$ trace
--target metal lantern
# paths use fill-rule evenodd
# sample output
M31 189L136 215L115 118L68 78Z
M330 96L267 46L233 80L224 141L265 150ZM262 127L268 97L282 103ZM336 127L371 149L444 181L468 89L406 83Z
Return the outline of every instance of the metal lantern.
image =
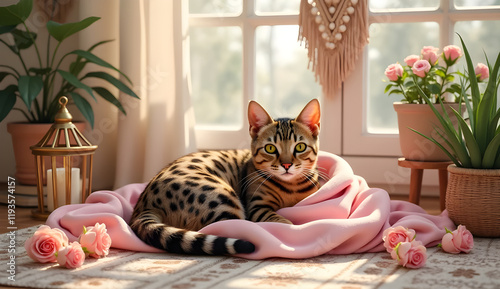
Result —
M33 210L32 214L35 218L46 219L50 212L62 205L73 203L83 203L91 193L92 177L93 155L98 147L89 142L76 127L72 122L72 117L66 107L68 99L64 96L59 99L61 107L55 117L55 121L49 130L41 140L35 145L30 147L35 158L37 174L38 209ZM44 197L44 187L45 179L47 186L47 204L45 204Z

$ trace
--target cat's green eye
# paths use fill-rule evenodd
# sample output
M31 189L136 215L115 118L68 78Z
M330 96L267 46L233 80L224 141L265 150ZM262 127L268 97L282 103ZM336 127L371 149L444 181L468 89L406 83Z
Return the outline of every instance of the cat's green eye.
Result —
M307 146L306 145L305 143L300 143L295 146L295 151L297 152L301 152L305 151Z
M276 153L276 148L275 146L271 144L267 144L266 146L265 144L265 151L270 154L272 154Z

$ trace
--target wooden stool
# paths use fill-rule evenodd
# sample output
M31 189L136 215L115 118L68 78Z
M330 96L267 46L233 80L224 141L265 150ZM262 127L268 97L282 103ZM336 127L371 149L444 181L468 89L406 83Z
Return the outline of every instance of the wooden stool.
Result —
M420 200L421 191L423 174L423 169L437 169L439 174L440 207L442 211L445 209L446 189L447 189L448 177L447 167L453 162L449 161L439 161L435 162L413 161L406 160L405 158L398 158L398 165L402 167L410 168L411 170L410 188L409 201L413 203L418 205Z

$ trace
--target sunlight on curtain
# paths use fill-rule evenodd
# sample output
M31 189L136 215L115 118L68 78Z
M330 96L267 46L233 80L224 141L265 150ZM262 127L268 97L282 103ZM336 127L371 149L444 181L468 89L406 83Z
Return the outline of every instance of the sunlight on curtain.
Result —
M194 119L193 112L188 95L187 70L183 65L183 51L188 44L185 35L187 26L181 14L188 12L181 7L183 1L171 1L153 0L149 1L120 1L120 62L122 71L132 79L134 88L142 100L123 98L128 115L120 119L118 131L117 164L115 187L119 187L129 183L147 181L166 165L175 159L196 149L194 134Z

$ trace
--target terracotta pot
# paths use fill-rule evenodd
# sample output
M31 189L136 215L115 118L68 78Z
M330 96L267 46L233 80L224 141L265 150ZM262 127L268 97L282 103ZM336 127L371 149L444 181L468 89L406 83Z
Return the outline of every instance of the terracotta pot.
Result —
M393 104L394 108L397 113L398 121L400 144L403 157L408 160L417 161L449 161L448 156L436 145L408 128L412 128L427 136L432 136L439 141L440 137L435 130L436 127L442 128L441 124L430 107L426 104L410 104L397 102ZM458 111L459 103L446 103L445 106L448 115L456 127L457 123L456 119L450 107ZM441 111L440 106L437 110Z
M455 165L448 166L449 178L446 196L446 207L449 216L457 225L461 224L471 231L472 234L479 237L500 237L500 228L499 224L500 220L500 169L473 169L456 167Z
M39 142L48 131L52 124L21 123L7 123L7 131L11 134L16 164L15 178L18 183L24 185L36 185L36 170L34 155L31 153L30 146L34 145ZM86 124L83 122L74 122L79 131L83 132Z

